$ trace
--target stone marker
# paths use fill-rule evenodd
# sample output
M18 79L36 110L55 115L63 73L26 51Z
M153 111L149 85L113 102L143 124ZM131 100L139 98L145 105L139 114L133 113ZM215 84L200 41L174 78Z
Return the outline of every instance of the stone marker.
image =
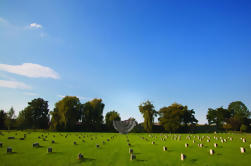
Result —
M74 140L74 145L76 145L77 144Z
M167 151L167 147L163 146L163 151Z
M186 148L189 146L186 142L185 145Z
M52 148L50 146L48 149L48 153L52 153Z
M129 144L128 142L128 146L131 146L130 142Z
M56 143L54 142L56 141L52 140L52 144Z
M133 149L129 148L129 154L133 154Z
M11 147L7 147L7 153L12 153L12 148Z
M185 158L185 155L181 153L181 155L180 155L182 162Z
M213 155L214 154L214 150L212 149L210 149L210 155Z
M84 157L80 152L78 155L78 159L80 160L84 158Z
M245 153L245 148L241 147L240 148L241 153Z
M153 144L155 144L154 140L152 143Z
M33 143L33 147L39 147L39 143Z
M218 145L217 143L214 143L214 144L215 149Z
M251 149L251 145L250 143L250 147Z
M246 143L246 139L242 138L244 139L242 139L243 143Z
M136 155L132 154L130 154L130 160L135 160L136 159Z
M99 144L96 144L96 147L99 148L100 147Z

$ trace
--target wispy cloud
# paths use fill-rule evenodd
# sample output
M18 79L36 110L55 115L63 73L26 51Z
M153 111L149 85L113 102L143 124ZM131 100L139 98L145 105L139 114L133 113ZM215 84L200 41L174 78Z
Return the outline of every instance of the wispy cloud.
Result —
M60 78L59 74L52 69L48 67L37 64L29 63L24 63L21 65L16 65L0 64L0 70L7 71L7 72L16 74L28 77L34 78L38 78L40 77L44 78L48 78L59 79Z
M43 26L40 24L38 24L34 22L35 23L31 23L29 26L30 29L41 29Z
M0 87L10 88L15 89L27 89L27 90L32 88L28 85L22 82L15 81L5 80L0 80Z

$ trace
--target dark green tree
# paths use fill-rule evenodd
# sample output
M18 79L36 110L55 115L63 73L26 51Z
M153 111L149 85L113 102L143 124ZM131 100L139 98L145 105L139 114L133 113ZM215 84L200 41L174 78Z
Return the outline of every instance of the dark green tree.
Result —
M22 111L19 114L18 119L17 117L18 125L21 128L44 129L47 129L49 124L49 115L48 102L41 98L38 98L34 99L30 102L28 102L28 106Z
M249 126L250 122L250 112L246 106L245 104L240 101L237 101L230 103L228 107L229 112L231 112L231 117L228 122L232 127L232 130L240 130L240 128L242 125Z
M12 106L11 109L7 112L6 116L7 114L5 121L5 126L6 126L8 130L10 130L12 126L13 128L14 124L14 117L15 115L14 114L15 112Z
M78 98L74 96L67 96L55 104L55 107L53 112L51 112L52 117L51 122L51 126L49 127L53 130L69 131L76 130L76 126L77 122L81 119L81 104Z
M182 127L184 127L187 132L188 128L188 125L193 125L197 123L199 121L195 118L194 114L195 114L194 110L188 110L188 107L180 104L175 103L171 105L170 106L161 108L159 111L159 119L160 125L162 125L166 131L172 132L176 132Z
M3 111L5 110L0 110L0 129L5 129L5 121L7 116L5 112Z
M213 125L212 124L216 125L217 129L221 129L223 128L223 124L227 122L231 116L231 112L226 109L222 108L224 107L220 107L215 109L209 108L208 111L207 115L208 123L209 125Z
M105 106L106 105L102 103L102 99L94 99L90 101L89 101L84 104L83 103L82 121L83 129L87 130L88 131L97 131L101 130L101 129L103 122L103 110Z
M157 115L157 113L153 105L150 101L147 101L145 102L140 105L139 106L140 113L143 115L144 119L144 124L143 124L145 131L150 132L152 132L153 123L154 121L154 117L158 116Z
M119 113L115 111L109 111L111 112L107 112L105 117L105 121L106 125L109 130L114 131L113 122L115 120L121 120Z

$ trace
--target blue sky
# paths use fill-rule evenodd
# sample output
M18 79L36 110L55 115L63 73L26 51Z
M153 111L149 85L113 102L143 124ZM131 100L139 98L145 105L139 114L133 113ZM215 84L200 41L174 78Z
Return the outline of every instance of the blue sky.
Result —
M140 123L143 119L138 110L138 105L148 99L153 102L157 110L163 106L167 106L175 102L185 105L194 110L199 123L206 123L207 108L214 108L222 106L227 107L231 101L241 100L251 109L251 2L235 0L174 0L153 1L147 0L76 0L68 1L56 0L16 1L0 0L0 109L8 110L12 105L17 112L22 110L32 98L41 97L49 101L50 109L53 109L55 103L66 95L79 96L82 103L95 98L102 98L105 105L104 113L113 110L118 111L123 119L135 117Z

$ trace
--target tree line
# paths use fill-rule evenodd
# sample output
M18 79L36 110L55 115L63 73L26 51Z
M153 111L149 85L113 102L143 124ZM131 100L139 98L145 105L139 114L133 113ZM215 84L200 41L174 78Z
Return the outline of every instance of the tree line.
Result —
M55 104L54 110L50 111L49 108L48 101L41 98L34 99L28 103L27 107L21 111L16 118L15 116L13 107L7 112L0 110L0 129L47 129L54 131L106 131L115 132L113 125L113 120L121 120L120 114L114 110L106 113L105 117L103 117L103 112L105 105L102 101L102 99L94 99L85 103L81 103L77 97L73 96L66 96ZM133 131L136 132L194 132L198 126L198 121L195 117L195 111L182 104L174 103L169 106L164 106L157 111L154 106L149 100L139 105L138 108L144 119L143 123L137 125ZM231 130L238 131L247 131L251 129L250 111L248 109L242 101L236 101L229 104L228 108L219 107L215 109L209 108L207 115L208 125L204 126L213 127L218 131L227 131ZM158 117L158 124L154 123L155 117Z

